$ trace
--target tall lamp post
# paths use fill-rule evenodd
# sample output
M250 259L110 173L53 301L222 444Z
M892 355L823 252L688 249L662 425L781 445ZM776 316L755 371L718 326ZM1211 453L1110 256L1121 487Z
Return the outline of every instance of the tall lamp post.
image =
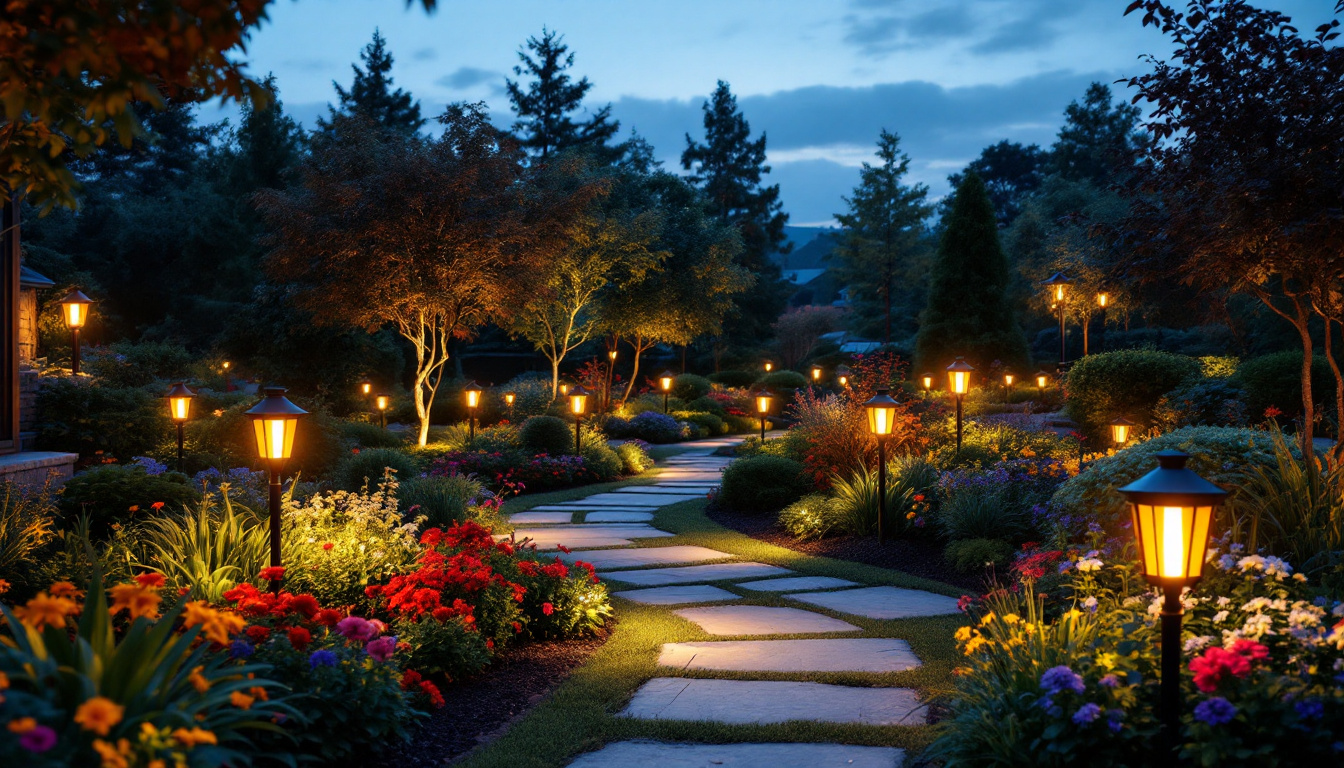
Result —
M176 382L166 396L170 410L170 415L176 426L177 446L177 468L179 472L183 471L184 457L184 425L190 416L191 404L196 394L182 382Z
M814 385L820 383L823 372L822 366L818 365L812 365L810 371L812 381Z
M1038 389L1038 397L1043 400L1045 390L1049 383L1050 375L1046 372L1042 371L1038 371L1034 378Z
M837 381L841 388L848 388L849 384L849 379L852 374L851 369L845 365L841 365L836 368Z
M372 393L372 387L373 385L371 379L365 378L360 382L359 387L361 395L365 398L368 398Z
M575 447L574 456L581 455L581 423L583 415L586 411L587 399L591 393L582 386L578 385L571 389L568 394L570 402L570 408L575 417Z
M669 404L669 394L674 382L674 374L668 371L664 371L658 378L659 388L663 395L664 405L664 415L668 414Z
M958 356L947 369L949 380L949 392L954 396L956 404L956 450L959 455L962 447L963 425L963 398L970 388L971 374L975 369L969 364L965 362L963 357Z
M1228 493L1187 468L1188 454L1170 450L1157 453L1158 468L1118 490L1130 504L1134 531L1138 541L1142 569L1147 582L1162 589L1164 599L1160 615L1161 629L1161 717L1165 746L1174 753L1179 742L1182 656L1181 627L1183 611L1180 596L1183 588L1192 586L1201 579L1213 518Z
M224 388L226 392L232 391L232 387L230 377L231 361L226 360L222 362L222 372L224 380Z
M375 399L375 406L380 416L380 426L385 429L386 427L386 413L390 405L390 396L386 394L378 394Z
M770 411L773 396L767 389L761 389L753 396L756 404L756 408L760 421L761 427L760 431L761 435L761 441L765 442L766 422L766 418Z
M930 395L935 377L932 373L924 373L920 378L924 396L927 399Z
M285 397L286 388L281 387L265 387L265 397L246 413L252 420L259 459L267 461L269 474L269 505L270 567L281 567L281 476L285 463L291 458L298 420L308 414ZM281 581L271 580L271 588L274 593L279 593Z
M614 368L618 353L617 349L613 348L608 351L609 366L605 384L604 402L603 409L605 411L610 409L612 391L614 380Z
M483 392L482 388L474 382L469 382L464 389L465 405L468 410L469 432L469 445L474 446L474 430L476 418L476 413L481 401L481 397Z
M883 388L878 390L876 395L863 404L867 412L870 433L876 437L878 448L879 487L878 491L879 511L877 520L879 544L885 544L886 492L886 475L885 448L887 440L891 434L898 404L888 393L889 389Z
M79 334L80 330L87 322L89 305L93 302L77 288L73 288L61 301L65 323L72 333L72 374L78 375L80 366L80 345Z
M514 416L514 406L516 399L516 393L512 391L504 392L504 400L509 410L510 421L512 421Z
M1109 294L1105 291L1100 291L1095 295L1100 309L1100 323L1098 345L1099 349L1104 352L1104 342L1106 330L1107 314L1107 308L1109 304Z
M1128 442L1130 433L1135 425L1133 422L1123 417L1120 417L1110 423L1113 442L1117 448L1121 448Z
M1011 398L1010 397L1011 392L1016 376L1011 373L1004 373L1003 375L1005 404L1009 402Z
M1066 288L1073 282L1062 273L1057 272L1049 279L1041 283L1051 289L1051 295L1058 312L1058 317L1060 341L1059 363L1062 367L1066 360L1065 335L1065 304L1064 300Z

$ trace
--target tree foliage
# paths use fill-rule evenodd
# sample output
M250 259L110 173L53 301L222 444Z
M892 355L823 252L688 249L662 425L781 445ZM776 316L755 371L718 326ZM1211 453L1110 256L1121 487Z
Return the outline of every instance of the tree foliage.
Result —
M619 122L610 118L610 104L602 107L585 120L575 120L571 115L581 110L583 99L592 86L587 77L574 82L568 73L574 62L574 56L558 33L544 29L541 38L530 37L518 54L520 64L513 68L520 81L506 80L506 86L512 109L518 117L512 128L525 148L543 159L576 147L603 149L619 129ZM533 79L525 88L520 79L525 76Z
M1144 150L1148 139L1138 128L1141 113L1138 107L1121 102L1113 103L1111 87L1094 81L1088 88L1082 101L1072 101L1065 110L1065 121L1050 152L1049 161L1050 171L1071 181L1085 180L1104 186L1119 172L1132 168Z
M965 172L972 171L979 175L985 184L999 222L1006 226L1012 223L1020 212L1025 199L1039 188L1044 177L1049 154L1035 144L1028 145L1004 140L982 149L980 156L967 165L963 172L949 175L948 180L953 189L959 186Z
M390 74L394 61L379 30L375 29L372 40L361 52L360 57L364 68L352 63L353 81L348 91L333 80L340 104L339 108L330 107L331 119L339 115L362 117L390 136L408 136L417 132L426 122L421 116L419 103L405 90L393 87L394 81ZM331 128L331 120L319 120L319 127L326 131Z

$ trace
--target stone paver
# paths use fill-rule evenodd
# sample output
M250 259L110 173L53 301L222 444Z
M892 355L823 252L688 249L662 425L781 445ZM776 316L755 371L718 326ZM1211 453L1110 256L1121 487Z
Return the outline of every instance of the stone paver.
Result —
M786 592L861 586L857 583L831 577L797 577L756 581L737 584L738 587L754 591L769 592Z
M687 501L689 497L679 494L631 494L611 492L597 494L583 500L582 506L592 508L618 507L629 508L647 508L663 506Z
M562 512L558 511L540 511L531 510L524 512L509 515L509 521L514 524L562 524L571 522L573 513L569 511Z
M618 511L633 512L648 512L650 508L644 507L627 507L629 508L605 506L597 507L586 506L581 503L571 502L565 502L557 505L549 505L534 507L531 511L562 511L570 513L577 511L601 511L605 512L610 511L614 512Z
M609 522L645 522L652 521L654 516L652 512L637 511L613 511L606 510L589 512L584 519L585 524Z
M751 562L743 563L727 563L641 570L637 571L618 571L603 573L603 579L643 586L659 586L734 579L786 575L792 572L780 567Z
M572 768L900 768L903 763L904 751L894 748L828 744L785 743L781 744L690 744L657 742L637 740L612 743L597 751L582 755L570 764Z
M605 550L597 552L562 554L561 558L567 561L582 560L590 563L600 570L657 565L668 565L730 559L736 557L731 554L703 547L683 545L634 549Z
M722 602L742 599L741 596L711 585L690 585L686 586L672 586L620 591L611 594L640 604L656 605L675 605L706 602Z
M613 493L630 494L648 494L671 495L685 496L692 497L700 494L693 490L681 491L674 491L664 488L659 488L652 486L633 486L626 488L618 489Z
M591 524L573 524L538 528L518 529L513 533L516 539L531 538L537 545L539 549L555 549L562 545L571 549L616 546L630 546L636 538L667 537L674 535L645 525Z
M710 635L730 636L736 635L800 634L861 631L861 628L844 621L809 611L784 607L735 605L684 609L675 611L676 615L696 623Z
M899 688L861 688L805 682L667 678L655 678L642 685L619 716L643 719L706 721L729 724L770 724L800 720L871 725L922 725L927 723L927 711L914 690Z
M920 667L920 662L906 641L898 639L876 638L844 638L752 641L710 641L664 644L659 659L659 665L677 668L729 671L816 672L898 672Z
M876 619L893 619L954 614L960 612L955 598L923 591L886 586L880 586L834 592L794 594L788 598L841 612Z

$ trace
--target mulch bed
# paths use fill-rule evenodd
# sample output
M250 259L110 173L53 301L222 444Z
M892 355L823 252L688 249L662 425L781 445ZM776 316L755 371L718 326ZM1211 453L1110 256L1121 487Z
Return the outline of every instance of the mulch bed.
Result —
M711 519L726 527L762 541L804 554L850 561L886 568L950 584L975 595L985 591L984 576L979 574L959 574L948 567L943 556L942 547L936 542L924 540L889 540L884 546L879 544L876 536L839 536L816 540L800 541L779 528L774 515L749 515L711 507L707 513Z
M444 686L445 707L435 711L419 726L409 743L390 745L382 749L380 764L402 768L413 766L440 766L503 734L511 724L538 704L578 666L584 663L603 645L610 633L611 623L600 636L575 640L536 642L505 651L478 677Z

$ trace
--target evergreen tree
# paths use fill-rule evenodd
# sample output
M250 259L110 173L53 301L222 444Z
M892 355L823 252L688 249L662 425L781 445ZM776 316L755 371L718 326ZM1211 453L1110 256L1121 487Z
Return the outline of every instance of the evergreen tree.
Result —
M784 229L789 217L782 210L778 185L762 186L762 177L771 170L766 164L766 135L752 141L748 123L737 107L736 99L726 82L720 80L711 99L703 104L705 143L699 144L686 135L687 146L680 158L683 168L692 172L690 180L704 191L709 213L722 224L735 226L742 238L743 248L737 262L757 278L754 290L739 297L734 311L725 325L729 336L745 340L763 340L771 336L771 326L784 308L789 290L778 264L771 259L773 253L787 253L789 249L780 247L785 238Z
M914 283L909 278L922 247L925 220L933 210L926 202L927 188L924 184L907 185L903 183L911 159L899 149L899 136L883 129L878 140L879 165L863 164L859 184L846 199L849 212L835 215L845 229L838 247L831 257L836 260L840 277L865 305L875 300L882 306L884 343L891 343L893 296L900 285Z
M352 63L354 78L349 92L333 81L340 103L339 108L331 108L331 120L318 119L321 130L329 130L333 121L340 116L361 116L392 135L408 136L416 133L425 122L420 113L420 105L409 93L401 89L393 89L393 79L390 74L394 61L392 54L386 48L386 41L376 28L371 43L364 48L360 55L364 68Z
M283 188L285 174L300 159L304 144L304 133L300 126L284 112L274 75L269 75L262 83L270 95L269 101L261 105L251 102L244 104L238 128L232 132L222 154L224 180L233 193L246 196L262 188Z
M997 222L984 183L976 173L966 174L956 192L932 270L930 292L916 344L917 367L922 370L940 371L961 355L982 372L997 360L1018 371L1023 371L1029 362L1027 346L1007 295L1011 279L1008 263L999 242Z
M1021 211L1024 201L1040 187L1049 155L1034 144L1028 145L1004 140L988 147L960 173L951 174L948 179L953 190L960 186L964 173L972 171L979 175L985 184L1000 224L1009 226ZM944 206L943 216L951 210ZM950 203L950 198L945 198L945 203Z
M538 157L544 158L581 145L603 150L619 128L619 122L610 118L611 104L604 106L585 120L575 121L571 115L581 109L582 100L592 86L587 76L574 83L567 71L573 66L574 58L558 33L543 29L542 38L530 37L518 54L521 66L514 66L514 75L534 78L525 91L521 81L505 80L513 112L519 117L512 128L524 147Z
M1131 168L1144 148L1146 137L1137 127L1141 112L1138 107L1121 102L1113 104L1111 89L1107 85L1094 82L1089 86L1082 102L1074 101L1065 110L1065 121L1051 150L1049 170L1071 181L1088 181L1105 186L1116 172Z

